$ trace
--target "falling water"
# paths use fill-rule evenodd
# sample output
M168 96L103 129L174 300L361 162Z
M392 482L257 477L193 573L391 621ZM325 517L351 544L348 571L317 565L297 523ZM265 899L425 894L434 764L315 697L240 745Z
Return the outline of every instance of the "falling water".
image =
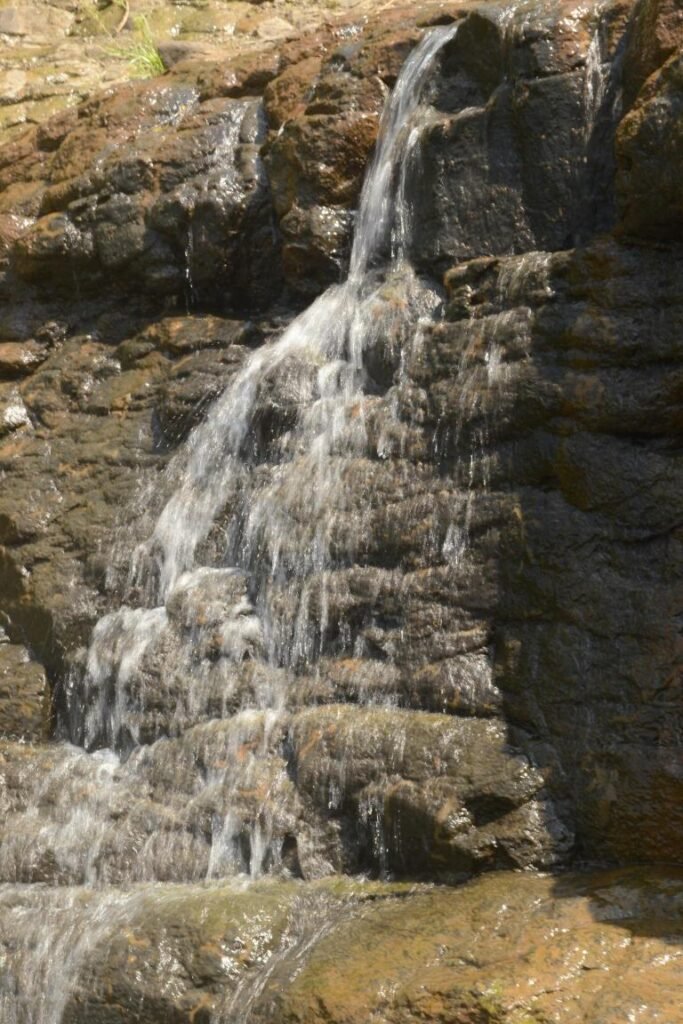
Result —
M11 970L0 965L0 1009L7 1024L59 1024L69 992L89 948L108 937L136 903L136 891L117 887L138 882L181 880L185 882L296 869L281 838L296 830L297 800L286 762L287 688L292 674L330 649L359 653L358 638L343 631L331 639L328 617L335 571L353 563L364 542L363 514L349 505L345 474L359 457L387 458L402 433L386 383L400 374L408 345L419 342L422 321L437 312L441 298L413 272L407 256L411 230L405 168L418 147L422 91L438 52L457 30L454 25L431 30L407 60L382 117L378 145L363 187L347 281L323 294L277 339L254 353L168 468L167 482L177 482L148 539L137 547L131 560L125 603L98 621L80 666L68 680L66 736L31 767L30 799L6 806L13 820L0 845L0 877L16 885L0 890L5 929L22 937L14 949ZM40 900L24 899L22 884L47 880L62 886L58 891L39 887ZM88 887L114 885L113 894Z
M209 643L223 664L235 665L249 658L263 658L269 665L293 668L313 662L325 646L330 569L352 563L363 540L362 526L348 505L345 473L352 460L373 450L370 422L381 389L368 370L368 353L377 361L397 365L402 349L415 335L419 319L435 312L440 298L417 278L407 260L410 220L403 168L419 137L421 90L439 50L456 31L454 26L432 30L408 59L382 117L379 142L363 188L348 278L322 295L277 340L255 352L191 437L168 473L180 481L161 513L150 537L135 550L129 574L128 596L141 598L142 608L125 604L96 624L82 680L71 682L71 738L89 748L104 745L129 750L144 740L136 720L145 693L131 700L131 687L149 657L166 643L165 674L182 663L188 679L201 675L202 654ZM269 693L262 693L257 706L277 708L284 703L281 674ZM200 564L212 543L220 568ZM180 644L168 643L171 632L184 636ZM215 552L215 536L220 536L223 548Z
M324 292L280 337L254 352L172 461L161 484L168 498L147 538L132 553L122 604L96 623L89 646L68 682L64 742L38 751L16 791L32 795L26 801L0 792L0 807L12 820L0 844L0 878L14 884L0 887L0 1017L9 1024L58 1024L91 947L106 943L140 906L147 883L179 881L206 885L224 877L255 879L264 874L321 875L334 871L312 839L297 835L304 816L288 764L289 696L292 681L329 657L366 657L365 639L336 613L345 569L363 561L368 511L348 481L359 463L400 457L409 441L397 394L429 324L440 314L441 295L411 267L412 208L408 192L427 119L422 93L440 50L458 30L453 26L431 30L407 60L382 116L378 145L363 187L347 281ZM457 565L469 544L473 474L485 465L486 423L452 488L464 497L459 515L457 493L435 557ZM498 333L521 318L517 308L492 316L463 357L462 422L469 420L479 390L467 383L468 361L485 359L482 371L491 390L506 384ZM547 255L528 254L502 268L499 284L509 303L516 304L532 277L547 292ZM585 71L589 137L611 97L597 31ZM261 973L245 979L226 999L224 1020L242 1020L279 962L264 957ZM295 911L279 951L296 959L328 924L325 916ZM387 851L379 797L370 792L358 808L381 867ZM340 807L344 765L326 793L329 809ZM192 293L192 256L188 234L188 291ZM3 948L13 946L10 969L2 962Z

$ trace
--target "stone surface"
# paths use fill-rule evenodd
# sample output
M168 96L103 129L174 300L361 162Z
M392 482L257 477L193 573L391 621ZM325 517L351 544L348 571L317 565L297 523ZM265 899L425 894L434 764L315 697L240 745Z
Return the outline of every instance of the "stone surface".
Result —
M253 53L257 62L264 60L264 50L274 53L283 40L318 27L324 30L336 22L364 18L373 7L373 0L263 0L257 7L244 0L208 0L180 4L167 0L136 0L132 3L35 0L29 3L24 0L0 7L0 34L3 43L0 59L0 144L13 139L60 111L74 107L107 84L119 84L157 72L157 54L166 69L188 60L223 61L227 57L243 58ZM390 0L386 7L397 6L397 0Z
M170 12L200 18L202 39L212 18L249 43L219 50L171 47L165 76L112 87L13 138L0 152L0 609L13 651L31 650L29 689L47 674L59 736L70 726L91 750L116 741L131 758L123 766L57 745L3 747L7 818L2 857L3 878L25 882L200 878L227 870L276 870L309 878L341 869L450 880L483 868L567 863L573 854L619 861L680 861L682 826L680 657L682 268L679 8L671 2L590 6L565 0L538 8L506 31L505 4L390 6L370 17L365 4L311 26L293 4ZM312 658L284 669L267 666L259 622L245 583L223 575L224 519L206 541L207 576L175 593L170 615L120 692L126 713L103 727L75 714L90 628L107 608L137 599L126 562L175 485L172 455L257 346L277 335L303 304L345 273L358 196L387 92L427 23L462 21L425 94L425 127L405 181L414 202L414 259L445 319L424 325L419 345L386 327L367 355L367 392L359 406L369 442L343 469L343 509L329 542L337 563L307 580L306 602L321 624ZM266 489L277 482L276 440L285 444L297 409L316 394L316 369L294 359L263 378L253 438L255 474ZM26 706L15 670L5 696L13 738L39 736L36 690ZM8 98L27 104L25 69L7 66ZM231 807L239 820L237 847L215 853ZM290 503L292 529L305 529L304 478ZM264 48L275 14L299 34ZM389 308L405 301L400 281L387 280L381 300ZM177 656L188 633L198 638L190 664ZM149 24L162 24L170 9L153 6ZM101 828L94 842L81 826L87 816ZM272 700L278 715L253 710Z
M6 739L39 741L47 737L49 724L49 692L43 668L30 659L28 651L23 647L3 642L0 634L0 736Z
M362 1023L374 1018L395 1024L424 1020L462 1024L512 1024L599 1021L612 1024L634 1017L649 1022L678 1020L682 979L680 942L680 881L632 874L559 880L517 874L487 877L456 891L438 890L383 904L341 925L317 944L304 968L283 992L269 985L256 1012L257 1021Z
M681 464L671 439L680 428L680 252L625 249L604 241L576 253L528 256L506 261L477 261L458 268L448 277L453 322L437 329L437 340L418 379L430 381L432 416L450 436L467 436L488 474L488 495L481 493L469 515L476 524L478 500L486 511L499 486L510 511L497 541L500 552L493 645L495 685L503 692L506 720L527 729L543 747L549 737L565 772L554 780L572 794L585 850L625 858L677 859L680 851L680 733L682 709L679 638L675 624L680 552L678 512ZM651 302L661 311L656 331L649 331ZM462 302L470 303L473 320L462 319ZM474 376L462 378L463 352ZM499 312L502 281L509 300ZM463 383L477 402L463 401ZM606 603L596 596L607 591L614 596Z
M397 1024L423 1020L461 1024L572 1024L581 1020L618 1024L632 1016L648 1024L672 1024L678 1017L681 989L681 878L636 870L555 879L522 873L491 875L457 889L377 885L372 883L260 884L246 891L233 885L138 887L119 893L76 890L0 891L0 947L3 951L3 970L11 973L23 956L35 971L22 995L27 1004L58 1012L65 1024L131 1019L200 1024L248 1005L252 1021L362 1024L374 1018ZM16 921L24 921L22 941L16 942ZM40 934L38 953L29 943Z
M514 756L498 723L379 709L357 710L347 707L313 709L295 717L289 730L292 755L291 772L302 797L317 813L338 819L346 839L345 868L355 870L368 864L402 875L420 875L431 878L453 879L483 868L550 863L562 859L573 840L544 798L544 776L522 756Z
M10 379L31 374L47 356L46 348L30 340L23 344L15 342L0 342L0 379Z
M680 168L683 157L683 58L679 54L671 57L663 67L652 76L642 88L632 109L620 124L616 142L618 167L617 188L621 203L621 224L626 235L657 239L680 240L683 227L683 188L681 184ZM681 30L681 47L683 47L683 24Z
M531 757L564 823L591 855L676 859L680 843L678 759L680 696L674 641L678 466L673 442L679 419L680 254L673 241L678 209L674 8L649 3L629 25L629 5L610 4L598 35L590 13L568 1L506 38L497 6L469 13L465 3L424 9L422 22L462 17L459 33L444 53L427 96L432 105L411 190L417 199L415 258L433 278L446 271L447 322L428 331L423 351L405 359L401 388L389 342L368 357L375 389L364 413L384 455L360 458L347 469L348 519L338 525L340 549L348 548L356 522L364 523L362 564L341 568L327 584L327 652L312 673L298 670L288 682L288 705L387 702L428 722L434 713L506 723L512 758ZM254 347L292 317L291 291L311 296L343 272L358 192L385 94L420 32L414 10L394 7L366 24L341 19L268 51L202 61L190 50L167 76L107 91L6 146L2 158L2 344L6 381L0 383L2 498L1 604L14 642L28 644L56 686L55 707L65 714L65 665L76 664L92 624L117 589L133 538L143 536L173 482L163 474L170 450L182 440ZM168 635L128 691L137 726L150 741L247 704L263 665L230 668L226 698L224 668L208 670L191 704L183 673L163 671L174 645ZM502 258L512 249L543 246L561 250L599 225L593 214L607 185L589 156L611 124L609 75L602 103L591 107L586 62L597 39L603 64L625 45L623 81L642 80L617 133L619 223L633 245L603 242L558 254ZM269 383L258 422L265 437L284 429L300 395L296 367ZM234 308L272 305L266 314L245 322ZM663 255L635 244L639 236L671 246ZM387 417L392 401L402 410L400 431ZM177 717L162 710L163 694L172 694ZM357 650L337 650L344 635Z
M18 981L26 1019L199 1024L248 1011L253 1022L536 1024L675 1024L682 1001L679 876L649 868L593 877L538 877L529 868L566 868L573 859L680 864L683 846L683 705L680 640L683 275L681 8L677 0L526 4L511 28L508 4L182 3L137 0L169 71L157 78L132 82L128 57L105 52L138 37L117 6L31 3L0 8L0 423L0 1017L13 1023ZM86 648L95 621L111 638L142 596L128 560L178 482L186 438L257 347L277 336L304 304L345 275L358 198L387 92L426 26L456 19L460 31L439 58L424 98L424 129L407 170L416 264L429 300L417 339L406 337L390 314L410 302L399 274L384 281L358 409L368 442L340 467L329 567L306 577L305 614L319 626L304 655L268 664L264 627L246 575L224 569L231 495L201 553L206 568L179 580L166 605L140 619L143 658L122 678L115 658L100 667L101 693L87 682ZM254 492L268 505L299 409L320 394L317 369L298 354L262 376L251 438ZM286 572L290 533L310 531L309 462L294 460L281 557ZM448 882L510 866L527 870L482 877L460 889L399 885L388 877ZM289 880L244 889L215 879L266 873ZM293 622L302 595L283 588L278 598ZM339 872L374 875L377 884L319 878ZM54 741L69 734L88 750Z

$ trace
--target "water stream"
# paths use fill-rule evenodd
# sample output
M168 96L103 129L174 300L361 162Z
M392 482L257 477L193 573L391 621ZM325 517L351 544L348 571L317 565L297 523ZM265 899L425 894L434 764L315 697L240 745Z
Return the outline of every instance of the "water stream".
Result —
M295 676L312 675L323 657L360 658L368 654L366 637L336 611L346 598L345 571L365 557L372 490L348 486L353 473L399 455L410 442L410 426L399 411L406 364L441 311L442 294L416 273L408 258L412 231L408 173L418 159L421 131L428 118L423 93L440 51L458 30L454 24L429 31L407 60L382 115L378 144L363 186L347 280L325 292L274 341L253 352L165 471L162 489L169 495L148 537L132 553L121 603L97 622L88 649L69 680L62 741L31 765L30 800L23 803L0 791L14 824L0 843L0 877L13 885L0 886L0 939L14 943L11 969L0 963L0 1019L3 1024L58 1024L89 951L111 938L148 897L138 883L216 884L220 879L296 874L305 851L308 877L334 870L316 849L293 852L300 807L288 764L289 691ZM295 963L327 925L314 908L310 927L294 912L279 941L277 956L264 955L261 971L236 985L226 998L220 1021L241 1022L286 953ZM424 538L445 562L459 563L467 546L471 462L462 468L463 506L439 533ZM592 114L605 100L597 42L587 72L587 105ZM486 347L486 375L492 388L502 376L494 327ZM377 824L378 861L382 863L381 823L370 804L361 812ZM523 271L542 274L541 255ZM396 469L409 479L415 465ZM463 389L463 406L477 397Z
M405 171L420 135L422 92L439 51L457 30L452 25L430 31L407 60L383 114L376 151L362 190L347 281L324 292L277 340L255 351L169 466L166 486L173 489L148 539L135 548L124 602L97 622L81 668L69 680L66 742L51 748L31 785L31 802L13 807L13 826L0 845L0 872L13 885L0 888L4 927L21 938L9 971L0 971L0 1013L4 1024L60 1024L70 989L90 948L107 941L142 898L130 883L178 880L189 882L288 870L282 822L292 798L285 754L287 688L292 672L309 667L325 652L361 654L358 637L333 630L327 618L337 571L354 563L364 544L364 509L349 505L346 476L361 457L386 458L401 440L401 427L387 382L398 372L409 345L419 344L421 323L437 314L441 297L415 274L407 258L411 228ZM238 989L225 1010L225 1020L246 1019L244 1006L269 976L267 970L258 984ZM303 949L310 938L296 927L283 938L283 948ZM121 829L118 818L132 807L140 807ZM38 885L44 877L64 887L55 891ZM165 733L181 738L180 746L164 739ZM247 673L246 696L239 690Z

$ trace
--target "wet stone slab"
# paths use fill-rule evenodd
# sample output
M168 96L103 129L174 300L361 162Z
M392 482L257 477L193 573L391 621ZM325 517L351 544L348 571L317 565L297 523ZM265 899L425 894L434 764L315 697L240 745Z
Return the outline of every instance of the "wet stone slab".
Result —
M527 873L499 873L454 889L392 885L340 879L313 884L264 882L247 888L239 884L137 887L127 890L48 889L0 889L0 1004L6 1024L38 1019L46 1024L83 1024L96 1020L114 1024L135 1019L146 1024L248 1021L252 1024L366 1024L370 1020L401 1024L422 1020L464 1024L575 1024L578 1020L615 1024L634 1019L645 1024L674 1024L683 995L683 876L637 869L556 878Z

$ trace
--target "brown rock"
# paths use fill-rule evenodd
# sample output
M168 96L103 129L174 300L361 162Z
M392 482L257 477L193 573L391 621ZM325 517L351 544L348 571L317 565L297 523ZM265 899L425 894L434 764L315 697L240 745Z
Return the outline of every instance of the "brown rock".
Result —
M49 704L49 692L43 667L30 659L28 651L24 647L3 642L0 632L0 736L5 739L39 741L47 736L50 709ZM0 531L3 524L0 517Z
M663 239L680 240L683 232L683 184L680 171L683 161L683 55L672 56L643 86L634 105L619 126L616 142L617 164L617 187L621 216L620 227L628 236ZM683 26L681 31L683 47Z
M264 91L264 106L271 127L276 130L293 118L303 114L310 94L322 67L322 59L318 56L312 56L288 66L267 85Z
M542 774L505 745L504 732L497 723L378 709L343 707L319 708L295 716L291 728L295 779L303 797L321 811L348 819L345 828L357 830L361 864L346 865L355 871L366 861L397 872L451 878L477 869L513 863L519 866L551 862L565 853L570 837L544 804Z
M28 341L24 343L14 342L0 342L0 379L10 379L31 374L47 357L47 348L33 341Z
M292 1024L362 1024L376 1017L389 1024L407 1024L415 1020L456 1024L520 1024L530 1020L553 1024L576 1024L577 1019L617 1024L636 1013L648 1021L677 1021L682 987L679 945L681 926L681 877L633 873L569 878L558 882L525 874L488 876L457 890L442 890L377 904L374 910L341 924L317 944L297 978L278 992L275 983L267 987L257 1007L256 1020Z
M200 98L204 100L220 97L240 97L260 94L267 85L277 74L281 66L281 59L276 50L250 55L200 72L197 81L201 91ZM181 64L177 69L180 74L184 70ZM194 71L193 67L187 69L191 75Z
M630 29L624 65L624 99L627 110L633 103L640 89L649 77L663 65L669 58L683 47L683 7L680 0L643 0L634 10L633 24Z

